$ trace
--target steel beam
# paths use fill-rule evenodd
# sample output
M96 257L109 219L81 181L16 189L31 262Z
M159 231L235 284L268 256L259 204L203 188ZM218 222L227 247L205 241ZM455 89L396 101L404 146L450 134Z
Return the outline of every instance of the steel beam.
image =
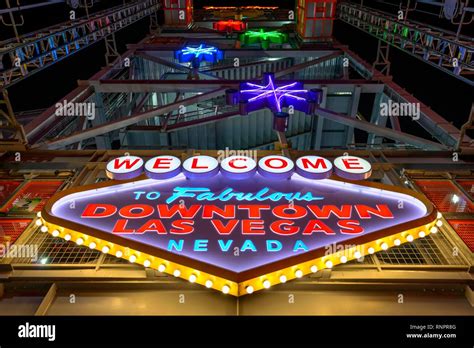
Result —
M427 140L408 134L400 132L387 128L380 127L369 122L355 119L326 109L321 108L316 110L315 114L320 117L343 124L347 126L363 130L369 133L373 133L393 140L423 148L429 150L444 150L448 148L444 145Z
M458 141L461 135L459 130L453 125L427 106L421 102L408 92L392 81L391 77L388 77L375 70L361 58L346 46L342 45L334 45L345 52L351 63L358 73L370 80L379 81L385 84L383 92L390 99L397 102L401 102L420 103L420 119L416 121L430 134L440 142L450 148L455 148ZM470 143L471 139L466 135L463 135L463 142Z
M361 94L361 90L360 86L354 86L354 91L352 95L352 100L350 109L348 115L352 118L356 119ZM347 127L346 132L346 144L352 144L354 141L354 128L352 127Z
M380 106L383 101L385 97L383 92L378 92L375 96L371 114L370 123L374 124L381 127L386 127L388 117L382 117L380 114ZM372 145L381 145L383 141L383 137L378 136L371 132L368 136L367 144Z
M335 52L318 58L294 65L288 68L275 72L275 78L281 77L290 74L304 69L311 66L322 63L329 60L334 59L343 55L343 51L338 51L340 52Z
M29 143L33 144L40 140L42 136L48 132L48 129L55 126L57 119L55 115L56 106L52 105L35 118L25 126L25 132ZM94 94L94 89L89 86L89 83L83 83L79 80L79 86L60 100L59 102L65 100L69 102L82 102ZM107 78L113 78L114 74L122 67L120 61L116 61L114 66L105 67L91 77L89 81L96 81ZM123 59L127 58L131 59L134 51L131 49L122 54ZM145 37L140 43L144 42L146 39Z
M318 116L317 118L314 138L312 140L312 146L315 150L319 150L321 149L322 141L322 136L324 124L324 118ZM326 107L328 91L327 85L322 87L323 92L322 101L320 105L321 109ZM314 125L314 119L313 121L313 127Z
M222 65L206 67L202 70L200 71L205 72L215 72L230 69L234 69L236 68L233 63L231 64ZM238 68L268 64L270 60L267 58L262 58L262 60L254 61L248 63L240 64L239 64ZM279 59L272 59L273 62L278 61L283 61L291 58L281 58Z
M46 6L53 5L60 3L63 3L67 0L48 0L48 1L40 3L28 5L24 5L18 6L12 8L0 9L0 15L8 13L19 12L26 10L32 9L34 8Z
M54 126L58 118L55 114L56 108L55 104L50 107L44 111L25 126L25 132L29 143L33 144L40 139L47 132L50 127ZM74 103L77 102L82 102L88 98L93 94L93 89L89 87L85 86L86 87L78 87L71 92L63 98L60 102L63 100Z
M56 283L53 283L44 297L42 301L36 311L34 315L37 316L42 316L46 315L52 304L53 303L57 293L57 287Z
M228 59L239 58L246 58L250 57L259 58L282 58L307 57L318 58L330 55L338 51L338 48L334 48L328 49L327 46L319 46L315 45L313 49L296 49L292 48L284 49L277 49L259 50L242 48L240 49L223 49L224 54L224 58ZM127 45L129 48L134 49L138 52L145 52L150 55L163 58L169 59L174 57L174 50L182 48L183 44L177 44L173 46L167 46L165 50L161 44L146 43L142 44ZM177 38L176 33L173 37ZM159 36L163 38L163 34Z
M148 54L144 52L136 52L135 56L137 56L150 61L154 63L164 65L176 70L180 70L189 74L192 74L196 72L199 74L197 75L202 75L206 77L206 79L217 80L221 79L217 77L216 76L187 67L175 62L165 59Z
M68 136L59 139L38 144L36 147L48 149L59 149L71 144L114 131L137 123L148 119L154 117L172 112L176 110L181 106L187 106L206 100L218 97L225 94L225 89L221 88L207 93L201 94L163 106L144 112L132 115L132 116L114 121L108 122L99 126L82 131L74 133Z
M421 102L412 95L394 83L393 82L385 84L384 92L387 97L395 102L404 103L420 103L420 118L417 122L430 134L439 141L449 147L455 148L458 140L461 136L461 132L454 125L443 118L443 117ZM464 141L469 143L471 139L468 136L464 135Z
M159 92L186 92L207 91L219 88L238 88L240 83L246 81L242 80L89 80L80 83L92 86L97 92L110 93L136 93ZM354 85L360 85L362 93L377 93L383 90L383 84L374 81L360 80L297 80L303 83L306 89L319 88L322 86L328 86L329 92L338 91L352 91ZM258 78L254 82L261 82Z

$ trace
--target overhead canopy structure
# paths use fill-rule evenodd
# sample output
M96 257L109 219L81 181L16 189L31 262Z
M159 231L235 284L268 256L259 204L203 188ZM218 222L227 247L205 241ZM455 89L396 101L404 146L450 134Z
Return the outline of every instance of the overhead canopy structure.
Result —
M435 136L436 141L419 137L400 130L393 118L380 115L380 109L376 102L396 98L398 87L391 81L371 75L371 70L351 52L343 46L330 50L298 50L298 55L291 53L292 49L267 51L223 50L222 60L218 63L202 61L196 75L183 63L177 62L174 57L175 50L164 50L158 45L145 42L135 46L123 56L131 59L131 67L116 66L105 68L88 81L82 81L79 89L68 99L94 103L99 106L95 120L91 121L80 118L64 118L60 125L49 121L54 118L54 108L47 110L26 129L26 134L36 147L50 149L96 147L101 138L106 137L108 145L113 141L121 147L179 148L184 146L204 149L233 148L249 148L260 149L273 148L273 143L279 139L272 126L272 111L262 109L243 117L238 107L226 104L224 96L227 89L238 89L241 83L248 81L258 85L264 72L276 71L275 76L281 81L297 80L303 84L307 90L317 89L321 91L320 109L308 116L297 108L289 121L286 137L294 148L304 150L327 148L342 148L355 145L353 129L358 129L367 134L367 146L374 148L393 146L433 150L454 148L460 132L433 112L422 106L419 119L413 121ZM360 98L364 94L374 95L373 113L367 120L362 120L358 111ZM346 58L351 62L351 68L359 72L359 78L352 79L345 78L341 61ZM234 66L235 57L239 59L239 66ZM388 119L393 127L386 127Z

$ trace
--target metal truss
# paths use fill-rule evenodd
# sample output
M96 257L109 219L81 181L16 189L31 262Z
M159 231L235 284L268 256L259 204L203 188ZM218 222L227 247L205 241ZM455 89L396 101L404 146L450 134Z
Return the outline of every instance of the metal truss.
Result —
M440 115L418 100L411 94L392 81L391 77L387 76L376 70L346 46L339 44L335 46L344 51L346 56L350 61L351 66L362 76L368 80L384 82L383 93L376 95L376 99L370 122L377 125L385 125L387 117L380 117L379 108L379 104L383 95L387 98L400 103L420 103L420 119L416 122L419 124L438 141L448 147L454 149L458 143L459 139L463 139L463 143L469 144L473 143L467 135L463 134L452 124L446 120ZM380 143L382 139L380 137L377 142L375 134L369 134L368 144ZM395 130L401 130L396 123L396 118L389 118L395 122ZM464 146L463 151L468 150Z
M318 108L315 112L316 115L345 125L351 127L363 130L369 133L375 134L390 139L425 149L432 150L445 150L448 148L441 144L431 141L399 131L384 127L379 126L366 121L360 120L322 108Z
M110 105L106 98L133 98L130 102L131 108L113 115L106 115L91 126L84 123L79 123L77 118L70 120L70 125L61 125L54 121L53 109L47 110L25 129L32 148L43 149L61 149L91 145L95 137L95 144L103 149L101 137L116 134L126 128L130 131L170 132L238 116L235 110L219 107L218 111L213 109L197 118L184 115L171 115L180 105L187 106L200 104L221 105L218 100L223 96L226 89L238 88L241 79L220 78L188 79L156 79L142 78L131 73L137 69L129 69L119 74L124 68L115 61L114 66L107 67L87 81L81 81L79 89L66 98L74 101L92 98L102 98L106 105ZM339 50L321 53L314 59L282 69L277 74L284 76L290 76L309 67L343 55L350 58L351 65L358 71L367 71L362 80L314 80L300 79L308 89L319 88L334 91L338 90L349 91L354 99L348 116L328 110L323 102L315 114L314 123L318 122L312 143L314 148L318 148L317 139L322 139L323 120L326 119L346 126L344 138L348 144L353 143L353 129L361 129L380 140L385 138L426 150L442 151L453 147L460 130L445 126L447 122L423 111L420 123L426 129L430 129L439 143L404 133L397 127L388 128L374 118L367 122L357 118L358 99L361 93L374 93L378 96L384 94L393 99L401 97L413 100L400 91L393 92L393 96L385 90L392 84L390 78L377 71L373 71L369 65L351 56L352 52L341 46ZM137 64L136 57L176 71L188 72L189 68L181 65L169 59L170 53L166 51L152 51L142 48L147 44L143 42L131 48L122 56L131 58L132 65ZM143 101L152 93L176 93L176 97L152 109L143 109ZM166 122L158 124L146 121L159 116ZM451 137L446 140L446 131ZM357 61L360 66L354 66Z
M338 5L338 16L341 20L366 32L379 39L452 75L471 85L474 85L472 78L474 71L474 39L467 37L456 39L455 35L432 27L411 21L398 22L397 17L362 6L343 2Z
M387 76L391 75L390 74L390 66L391 64L389 58L390 45L387 43L379 39L378 41L377 54L376 60L373 64L373 68L378 70L383 74Z
M471 106L471 109L469 118L466 122L461 128L460 133L460 135L456 149L458 150L456 151L462 151L462 147L465 140L465 136L468 130L470 130L474 129L474 102ZM470 140L469 144L470 146L473 142L474 141Z
M156 116L166 114L178 109L181 106L186 106L217 97L225 94L225 88L220 88L213 91L201 94L181 100L143 112L132 115L132 116L113 121L107 122L85 130L78 131L68 136L54 140L39 144L40 147L50 149L59 149L72 144L94 137L100 136L108 133L140 122Z
M24 150L27 143L26 136L23 127L19 124L14 115L12 107L9 99L7 90L2 90L4 91L0 91L0 148L5 148L7 147L12 150Z
M8 87L39 71L60 61L84 48L93 44L136 22L141 19L156 12L160 6L160 0L140 0L130 4L117 6L104 11L98 12L88 18L80 19L76 21L64 23L22 36L20 44L14 38L0 43L0 62L9 60L10 66L0 66L0 89Z
M115 32L105 38L105 42L106 52L105 57L107 66L110 66L120 55L117 48L116 40L115 36Z
M51 149L59 149L72 144L83 141L89 138L101 135L129 126L137 124L141 121L160 115L166 114L177 109L179 105L190 105L217 97L224 94L226 87L220 87L209 92L178 101L144 112L133 114L132 116L113 121L107 122L88 129L79 131L67 136L38 144L38 148ZM430 150L447 150L446 146L398 131L376 125L369 122L358 120L352 117L343 115L326 109L321 108L316 111L316 115L342 124L352 128L357 128L390 139ZM174 130L185 127L190 127L227 118L237 116L236 112L231 111L229 112L186 122L182 122L169 126L167 130ZM159 126L152 128L156 131L163 131L163 127ZM231 85L232 81L225 81L223 85Z

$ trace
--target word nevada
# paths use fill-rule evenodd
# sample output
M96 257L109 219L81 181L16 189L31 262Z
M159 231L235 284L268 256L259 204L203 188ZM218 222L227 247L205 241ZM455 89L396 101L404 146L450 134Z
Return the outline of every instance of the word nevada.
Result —
M149 178L160 180L169 179L182 173L189 179L205 179L220 174L229 179L240 180L252 178L257 173L266 178L280 180L290 178L295 172L305 178L320 180L329 178L334 172L337 176L350 180L361 180L369 178L372 172L371 164L364 159L353 156L342 156L335 158L332 162L325 158L317 156L301 156L294 162L289 158L277 155L265 156L258 161L248 156L235 155L227 157L220 161L212 157L199 155L188 158L183 162L175 156L155 156L147 161L137 156L123 156L112 160L107 164L106 173L109 178L119 180L126 180L135 178L145 173Z

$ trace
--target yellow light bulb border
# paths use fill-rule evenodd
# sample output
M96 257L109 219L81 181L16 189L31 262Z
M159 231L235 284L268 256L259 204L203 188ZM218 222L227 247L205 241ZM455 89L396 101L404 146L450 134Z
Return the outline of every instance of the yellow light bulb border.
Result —
M310 274L314 274L311 269L316 266L318 271L328 269L326 262L330 261L333 267L342 263L340 251L288 267L247 280L239 283L180 264L136 250L104 240L48 222L40 217L42 226L46 226L49 234L53 235L53 231L60 231L56 238L63 238L67 235L71 236L69 242L76 243L77 239L82 239L84 247L90 247L91 243L95 243L94 249L103 253L103 247L108 247L107 254L115 256L119 250L122 254L120 258L128 260L132 254L136 256L135 264L144 265L147 259L150 263L149 267L158 271L161 264L167 268L162 272L173 276L176 270L180 271L179 277L188 281L195 278L194 284L199 284L207 288L209 279L212 283L211 288L221 292L226 284L229 288L229 295L237 296L248 295L247 288L251 287L254 293L261 290L267 290L263 285L265 281L269 281L271 287L299 278L295 275L301 272L303 277ZM375 252L386 251L382 249L382 244L387 243L388 249L398 246L393 243L398 239L402 245L410 242L405 238L410 234L414 240L421 238L419 232L424 232L425 237L431 233L430 229L436 225L437 218L430 223L382 238L359 245L354 248L348 249L342 253L347 259L346 263L357 258L357 250L361 254L359 258L370 255L369 248L373 248ZM283 283L279 278L286 279Z

